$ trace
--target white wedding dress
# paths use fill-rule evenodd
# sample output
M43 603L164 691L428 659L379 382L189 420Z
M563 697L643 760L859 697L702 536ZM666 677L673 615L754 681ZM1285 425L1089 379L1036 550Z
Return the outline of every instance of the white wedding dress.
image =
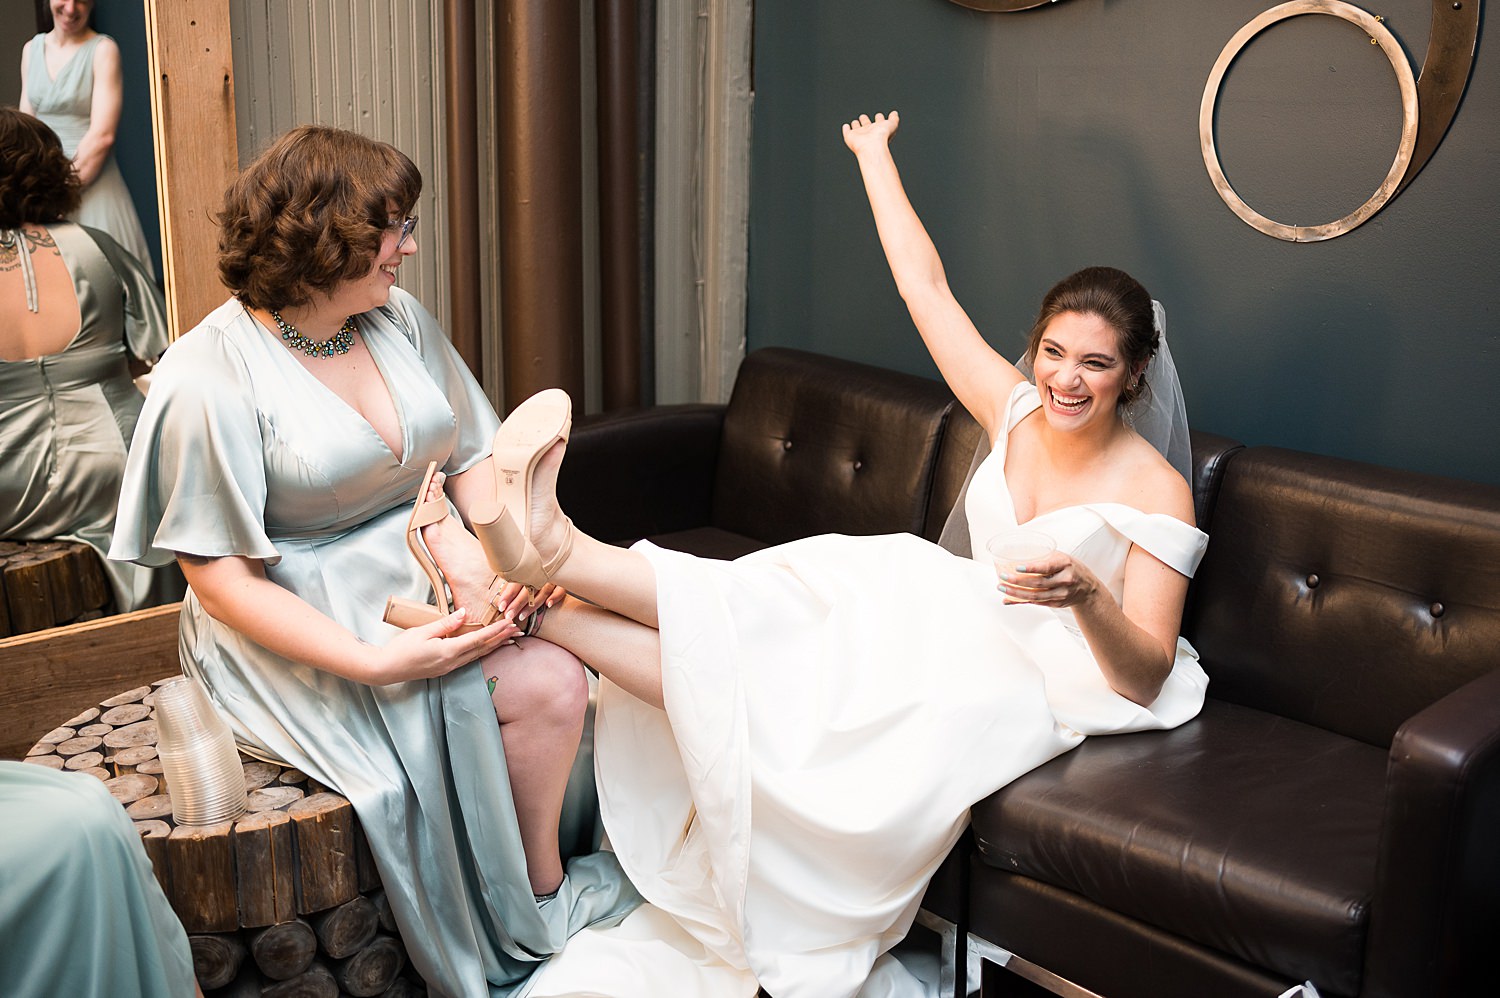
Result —
M1208 682L1190 645L1180 639L1174 669L1155 703L1143 708L1110 690L1068 611L1002 603L991 564L961 558L912 535L820 536L772 548L726 564L639 544L657 570L666 712L645 705L606 681L601 686L596 731L596 764L603 819L613 849L648 903L615 928L581 932L533 981L530 998L595 995L611 998L753 996L758 984L776 998L920 995L917 982L885 953L909 931L928 880L965 827L969 806L1022 774L1078 745L1086 736L1176 726L1196 715ZM1134 544L1190 577L1207 543L1206 534L1175 519L1109 502L1056 509L1029 522L1090 567L1119 599L1127 553ZM972 479L966 505L974 551L996 531L1017 525L1004 474L1004 435ZM1041 404L1034 386L1022 383L1012 397L1005 432Z

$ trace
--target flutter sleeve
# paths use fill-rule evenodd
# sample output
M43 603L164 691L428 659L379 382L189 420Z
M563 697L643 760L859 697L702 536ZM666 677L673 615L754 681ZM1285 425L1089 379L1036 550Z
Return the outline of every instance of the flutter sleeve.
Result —
M500 418L477 380L470 371L435 318L414 296L400 288L392 288L390 302L381 309L402 329L413 344L430 376L449 402L456 421L458 436L450 457L442 469L445 474L459 474L490 455L494 435L500 424Z
M148 363L154 363L167 349L169 341L163 294L138 260L123 248L108 234L93 228L82 226L106 258L120 281L124 291L124 342L131 355Z
M280 558L265 529L264 512L267 492L260 421L246 364L221 331L206 322L179 340L158 365L128 454L110 558L150 565L169 564L178 552L208 557L239 555L274 563Z

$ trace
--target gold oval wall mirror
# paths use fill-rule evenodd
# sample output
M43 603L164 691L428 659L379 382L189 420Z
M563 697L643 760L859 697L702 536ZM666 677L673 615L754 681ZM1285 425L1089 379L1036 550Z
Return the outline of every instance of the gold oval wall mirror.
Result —
M972 9L987 12L1011 12L1034 8L1058 2L1058 0L950 0L959 5Z
M1207 171L1221 199L1239 218L1263 233L1289 242L1314 242L1338 237L1361 225L1393 200L1429 161L1455 117L1471 71L1477 39L1481 0L1433 0L1429 43L1419 79L1415 79L1410 64L1398 40L1387 29L1382 18L1342 0L1291 0L1261 13L1239 30L1228 42L1212 68L1200 104L1199 128L1200 146ZM1255 210L1237 194L1221 166L1215 141L1214 114L1224 75L1249 42L1266 29L1289 18L1311 14L1332 15L1360 27L1388 59L1396 77L1402 99L1402 123L1396 154L1384 180L1364 203L1344 217L1319 225L1294 225L1275 221Z

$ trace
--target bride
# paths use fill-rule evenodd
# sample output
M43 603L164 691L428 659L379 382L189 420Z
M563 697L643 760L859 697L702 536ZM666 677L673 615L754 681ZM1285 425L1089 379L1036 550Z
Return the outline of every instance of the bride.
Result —
M642 994L754 994L758 985L776 998L911 994L916 983L885 954L908 932L929 878L961 833L971 804L1091 735L1178 726L1200 710L1207 679L1178 633L1187 587L1208 539L1193 526L1192 495L1183 475L1132 427L1131 419L1160 363L1158 317L1147 291L1121 271L1093 267L1062 280L1045 298L1027 347L1035 384L988 346L949 290L937 252L906 197L887 144L899 121L895 112L845 124L844 141L857 158L883 247L910 315L948 384L985 430L991 451L973 473L964 504L971 550L999 531L1024 525L1051 535L1057 550L1006 574L910 535L812 537L725 563L640 544L624 551L576 531L554 498L571 418L567 395L550 389L520 405L496 434L494 496L471 510L475 538L449 518L425 536L457 592L477 595L493 571L536 588L553 583L582 598L535 610L527 629L575 653L602 675L596 734L601 809L610 841L628 875L650 903L614 930L578 936L535 983L532 995L632 993L623 981L641 981ZM903 613L913 588L929 596L919 614ZM648 949L664 932L678 942Z

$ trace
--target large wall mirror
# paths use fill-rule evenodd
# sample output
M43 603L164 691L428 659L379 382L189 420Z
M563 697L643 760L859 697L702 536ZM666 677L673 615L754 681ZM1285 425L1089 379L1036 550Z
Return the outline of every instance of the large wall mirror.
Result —
M162 0L148 4L119 1L96 4L89 25L114 40L121 56L122 112L112 153L147 238L131 245L126 234L109 233L149 265L166 296L170 336L179 335L226 295L211 264L215 237L211 215L237 165L228 38L228 4ZM72 429L40 449L22 442L42 439L27 420L33 407L14 410L6 428L14 434L3 474L22 511L0 554L4 577L0 592L0 639L19 639L71 621L88 621L102 613L154 606L178 598L181 582L114 572L92 552L108 545L109 532L98 512L114 502L96 484L118 474L118 465L102 466L104 440L86 436L81 426L112 425L110 410L99 417L77 390L68 392L79 399L62 423ZM87 108L94 64L92 45L66 60L66 49L30 49L28 96L44 121L49 107L59 116L55 129L68 127L65 96L76 91ZM34 36L53 29L49 0L0 0L0 17L17 29L4 34L1 103L17 107L22 97L22 49ZM50 385L92 368L98 327L84 325L61 352L23 353L5 366L25 398L31 384ZM100 389L107 399L119 397L114 381ZM60 66L47 59L47 51L64 58Z
M125 97L114 152L145 234L152 268L159 275L162 266L150 100L150 74L145 22L145 4L136 3L104 3L95 6L92 23L96 30L115 39L119 47ZM0 43L0 106L18 106L21 90L21 52L35 34L52 28L49 0L0 0L0 22L12 27Z

